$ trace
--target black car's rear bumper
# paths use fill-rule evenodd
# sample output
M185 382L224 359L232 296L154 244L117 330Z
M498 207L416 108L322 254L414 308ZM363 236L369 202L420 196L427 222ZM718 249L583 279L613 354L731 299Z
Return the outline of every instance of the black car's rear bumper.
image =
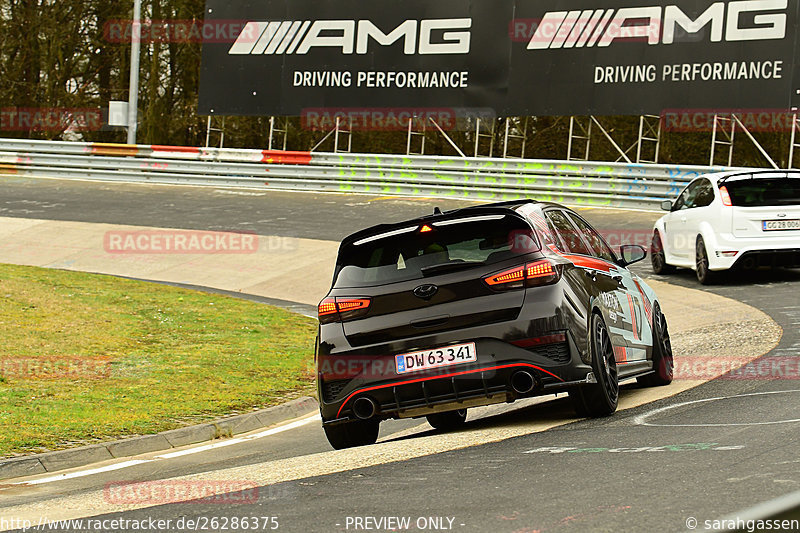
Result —
M404 375L397 375L391 358L381 367L382 375L373 375L374 366L368 364L359 372L346 377L339 375L320 376L319 393L323 424L333 424L357 419L353 407L358 398L367 398L376 404L376 419L419 417L437 412L513 401L520 398L552 393L591 381L591 367L582 361L571 335L562 332L565 340L531 348L523 348L495 339L473 339L479 356L477 362ZM531 391L520 391L512 382L518 372L526 372L534 379ZM322 367L344 361L349 357L364 357L359 355L322 356L320 362Z

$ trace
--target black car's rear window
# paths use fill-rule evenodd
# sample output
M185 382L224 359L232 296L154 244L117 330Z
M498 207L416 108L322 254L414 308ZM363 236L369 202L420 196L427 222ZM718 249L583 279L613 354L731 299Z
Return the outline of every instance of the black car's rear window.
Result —
M727 190L734 206L747 207L758 207L800 205L800 177L791 178L785 177L776 177L772 178L748 178L740 179L734 178L727 180L722 184Z
M483 215L433 222L426 225L411 225L405 228L361 239L344 247L340 252L334 286L339 287L371 286L415 279L456 270L488 265L540 250L540 245L529 225L520 218L510 215Z

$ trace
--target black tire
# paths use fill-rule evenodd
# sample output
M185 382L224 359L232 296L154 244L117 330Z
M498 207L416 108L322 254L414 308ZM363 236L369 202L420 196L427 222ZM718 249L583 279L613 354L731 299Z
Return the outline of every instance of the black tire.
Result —
M658 231L655 231L653 235L651 246L651 252L650 256L651 260L651 265L654 273L658 275L665 275L673 273L675 271L675 267L666 263L666 259L663 246L662 240Z
M721 273L709 270L709 263L707 251L702 236L698 236L696 243L696 273L698 281L703 285L712 285L719 282L721 278Z
M428 423L434 428L438 430L448 431L457 429L461 427L465 424L467 415L467 409L461 409L461 410L438 413L426 416Z
M379 421L366 420L364 421L353 421L330 426L324 426L324 430L327 438L332 447L337 450L374 444L377 440L379 431Z
M583 385L568 392L578 416L595 418L608 416L616 412L619 396L619 386L616 361L607 328L601 316L596 313L592 315L590 332L591 342L592 367L597 383L589 385Z
M661 311L657 304L654 309L653 340L653 360L655 373L638 378L637 381L641 386L648 387L665 386L671 384L673 380L674 370L674 360L666 318Z

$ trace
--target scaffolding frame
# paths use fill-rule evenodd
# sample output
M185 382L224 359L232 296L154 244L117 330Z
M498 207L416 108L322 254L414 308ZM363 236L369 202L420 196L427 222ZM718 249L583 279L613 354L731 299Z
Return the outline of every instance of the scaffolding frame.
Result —
M732 118L736 126L738 126L755 146L761 154L770 164L776 170L780 168L779 166L773 159L760 143L759 143L748 129L742 122L736 114L732 114Z
M635 157L636 163L658 163L662 133L662 124L661 117L656 115L640 115L637 140L625 150L624 150L595 116L591 115L587 117L570 116L570 124L567 160L572 161L590 161L592 135L595 128L599 129L602 135L614 148L619 155L616 162L624 161L629 164L634 162L630 157ZM576 156L574 152L576 145L580 146L582 153ZM651 154L651 158L646 158L646 150ZM581 121L585 118L586 122Z
M727 147L728 151L727 166L732 166L737 129L741 130L767 161L773 169L780 169L780 167L761 144L753 135L746 126L736 114L733 113L729 115L723 115L715 114L713 124L711 148L710 166L714 166L716 158L717 146ZM790 152L789 168L791 168L795 138L793 128ZM796 114L793 117L796 123Z
M427 120L416 117L410 118L407 133L407 146L406 155L424 155L428 123L430 123L436 131L438 131L451 147L463 158L468 157L440 125L435 121L433 117L427 117ZM412 139L416 136L421 139L419 152L412 152ZM414 123L419 123L420 125L417 129Z
M717 146L728 147L727 167L732 165L734 145L736 130L736 125L731 116L721 115L715 114L713 122L711 147L710 166L715 166Z
M588 161L590 156L592 129L593 120L590 120L585 124L579 119L583 117L571 116L570 122L567 157L567 161ZM583 154L577 157L573 157L573 149L576 142L583 142Z
M427 123L418 119L417 117L409 118L407 132L406 155L425 155L425 147L427 135ZM412 149L413 141L414 137L419 139L419 151L413 151ZM419 123L422 125L418 131L415 127L415 123Z
M313 152L317 151L329 138L333 137L333 153L351 153L352 147L352 119L345 125L340 117L336 117L334 126L331 130L327 132L325 136L312 147L310 151Z
M636 158L636 163L650 163L657 164L659 160L661 139L662 135L662 120L660 116L656 115L641 115L640 120L638 140L636 144L637 149ZM652 147L652 159L645 159L644 152L647 143Z
M337 117L335 122L334 145L334 153L351 153L352 149L352 120L349 120L347 124L345 125L340 117ZM342 137L346 138L346 148L343 147Z
M277 123L279 117L271 116L269 122L269 134L268 149L271 150L276 149L285 151L287 149L289 125L289 117L280 117L284 120L281 128ZM274 148L275 135L282 136L282 143L280 143L281 148Z
M502 158L515 158L524 159L528 137L528 131L529 117L505 117L505 129L503 141L503 145ZM519 142L519 155L510 155L509 151L510 141Z
M210 141L212 132L219 132L220 135L218 148L222 149L224 145L225 133L225 123L226 117L221 117L221 123L220 127L213 127L213 121L212 123L213 116L209 115L207 119L207 128L205 144L205 148L210 148Z
M493 119L489 122L478 117L475 122L474 139L474 157L493 157L494 151L497 120ZM484 155L481 149L481 139L488 140L488 153ZM486 123L490 122L490 128ZM481 132L483 131L481 130L489 132L487 133Z
M467 148L463 151L449 134L431 117L415 117L408 120L406 150L406 155L426 155L429 129L439 133L460 157L467 157L466 150L474 157L524 158L530 136L530 117L509 117L494 119L476 117L468 123ZM636 142L624 150L596 116L570 116L567 161L591 161L592 141L598 138L598 133L611 144L618 155L617 162L659 164L663 131L663 119L656 115L640 115ZM741 117L737 113L725 114L718 113L713 116L711 143L710 166L733 166L735 148L738 136L745 135L772 168L780 169L779 165L748 128ZM351 153L353 138L352 123L338 116L335 124L310 151L316 151L333 137L333 153ZM288 135L291 123L288 117L270 116L269 122L268 150L285 150L289 148ZM787 169L800 168L800 113L795 109L787 115L791 121ZM211 149L215 134L220 134L216 147L223 148L226 138L226 116L207 116L205 147Z

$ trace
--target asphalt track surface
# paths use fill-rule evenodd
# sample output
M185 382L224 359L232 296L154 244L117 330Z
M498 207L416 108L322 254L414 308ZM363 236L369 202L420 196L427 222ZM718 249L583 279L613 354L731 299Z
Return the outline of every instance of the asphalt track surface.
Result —
M796 375L781 380L719 379L667 399L619 413L607 419L578 421L543 432L448 452L264 487L258 503L250 505L173 504L102 516L132 519L196 517L278 517L279 531L343 531L388 530L357 528L356 517L410 517L410 531L444 530L501 532L686 530L695 518L702 532L704 523L800 489L800 457L797 452L800 435L800 384ZM395 221L431 211L435 204L444 209L466 205L459 201L396 200L357 196L277 193L35 180L0 182L0 216L214 230L248 229L261 234L336 240L351 232L379 221ZM156 480L329 450L317 422L265 440L126 469L122 478L130 480ZM706 290L747 303L768 313L785 331L779 346L764 358L797 356L800 349L800 274L795 270L738 275L723 285ZM35 491L5 487L0 494L0 506L43 501L54 494L80 494L122 477L118 472L41 486ZM581 212L597 227L648 231L658 214L588 210ZM471 428L569 411L566 400L555 400L545 404L534 403L467 422ZM418 421L384 424L382 438L419 426ZM678 285L699 288L691 272L681 272L665 279ZM409 448L415 447L415 436L403 436ZM642 275L649 276L647 265L636 268ZM426 519L442 517L441 525ZM420 434L434 433L421 427Z

